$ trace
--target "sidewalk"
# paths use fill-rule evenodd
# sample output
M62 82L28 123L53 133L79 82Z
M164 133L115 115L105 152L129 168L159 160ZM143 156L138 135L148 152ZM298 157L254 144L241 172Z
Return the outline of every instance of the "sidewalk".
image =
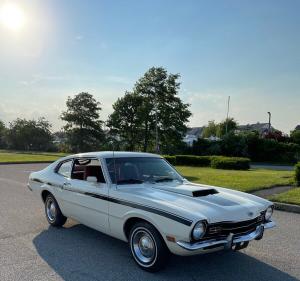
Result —
M288 191L298 187L290 186L276 186L278 187L268 188L270 189L265 189L253 192L251 194L267 199L268 199L268 197ZM291 204L282 203L278 202L274 202L275 209L278 210L289 212L298 213L300 214L300 206Z

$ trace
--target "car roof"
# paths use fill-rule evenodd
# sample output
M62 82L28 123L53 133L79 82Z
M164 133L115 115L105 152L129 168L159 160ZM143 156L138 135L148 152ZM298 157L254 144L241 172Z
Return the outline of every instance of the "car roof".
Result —
M137 152L117 151L95 151L97 152L93 152L81 153L67 156L66 159L70 158L79 157L86 157L105 158L110 158L114 157L118 158L125 157L150 157L163 158L159 155L150 153Z

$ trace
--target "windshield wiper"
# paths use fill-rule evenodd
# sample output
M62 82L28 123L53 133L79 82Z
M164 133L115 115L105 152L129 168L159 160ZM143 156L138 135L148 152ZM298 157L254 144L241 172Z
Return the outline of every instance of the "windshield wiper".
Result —
M157 182L161 182L168 181L172 181L175 179L168 177L163 177L165 178L161 178L154 181Z
M117 181L117 184L139 184L143 183L143 181L138 179L123 179L125 180L121 180Z

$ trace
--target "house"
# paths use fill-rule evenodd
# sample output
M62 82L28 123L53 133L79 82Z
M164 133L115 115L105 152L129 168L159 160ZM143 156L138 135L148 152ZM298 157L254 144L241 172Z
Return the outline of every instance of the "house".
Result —
M187 130L186 134L183 139L183 143L184 141L187 145L188 146L193 146L193 142L198 140L198 138L201 138L203 133L204 127L192 127Z
M297 125L295 128L295 130L300 130L300 125Z
M264 134L268 133L269 129L269 123L260 123L258 122L254 124L240 125L238 126L236 131L237 133L241 132L250 131L257 131L260 135L264 135ZM271 126L271 131L274 131L275 129L275 128Z

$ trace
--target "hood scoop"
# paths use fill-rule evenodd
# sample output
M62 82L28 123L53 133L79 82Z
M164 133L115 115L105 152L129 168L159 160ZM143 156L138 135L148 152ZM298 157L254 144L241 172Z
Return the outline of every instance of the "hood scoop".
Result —
M194 191L192 193L193 197L201 197L209 195L217 194L218 192L217 190L213 189L204 189L200 190Z
M204 186L199 187L199 185L192 184L188 183L188 184L175 185L171 185L163 184L165 185L160 184L156 184L152 186L153 188L163 190L170 192L181 194L192 197L204 197L209 195L213 195L219 193L216 189L209 187Z

